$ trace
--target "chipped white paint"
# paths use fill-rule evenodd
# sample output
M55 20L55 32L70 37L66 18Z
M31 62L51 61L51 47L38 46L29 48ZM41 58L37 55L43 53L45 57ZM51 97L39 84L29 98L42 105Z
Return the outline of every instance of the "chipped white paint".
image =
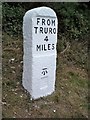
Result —
M56 14L51 8L45 7L40 7L27 11L26 13L23 20L23 34L24 40L23 44L24 48L23 65L23 78L22 83L25 89L31 94L31 98L36 99L45 96L50 95L55 89L56 68L56 59L57 53L56 49L57 37L57 18Z

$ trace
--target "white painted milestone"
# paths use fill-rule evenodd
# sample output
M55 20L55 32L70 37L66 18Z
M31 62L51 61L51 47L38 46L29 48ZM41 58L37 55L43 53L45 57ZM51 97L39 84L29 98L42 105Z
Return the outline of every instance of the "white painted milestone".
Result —
M55 90L56 69L56 61L57 53L56 49L57 39L57 18L56 14L51 8L45 7L38 7L40 8L35 8L26 12L23 19L23 36L24 40L23 45L24 50L23 61L23 78L22 83L25 89L31 94L31 98L35 99L52 94Z

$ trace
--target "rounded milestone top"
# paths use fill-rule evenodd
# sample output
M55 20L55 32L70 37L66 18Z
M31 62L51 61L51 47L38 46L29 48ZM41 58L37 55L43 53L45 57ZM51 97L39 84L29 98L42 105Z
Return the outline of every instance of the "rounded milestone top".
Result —
M48 7L38 7L27 11L25 14L25 16L32 17L39 16L52 17L57 17L56 14L53 9L52 9Z

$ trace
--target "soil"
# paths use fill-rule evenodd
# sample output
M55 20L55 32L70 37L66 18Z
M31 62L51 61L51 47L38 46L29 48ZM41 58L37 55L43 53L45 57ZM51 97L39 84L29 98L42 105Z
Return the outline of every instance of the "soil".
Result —
M3 36L3 47L2 58L3 64L2 69L3 67L2 76L3 76L2 81L2 108L3 118L88 118L88 79L87 70L77 65L73 64L73 62L65 62L65 57L61 56L60 52L59 54L58 52L58 61L57 66L56 79L55 92L52 94L46 97L41 98L36 100L30 100L30 94L23 88L22 83L22 77L23 57L23 41L21 37L13 37L8 35L4 33Z

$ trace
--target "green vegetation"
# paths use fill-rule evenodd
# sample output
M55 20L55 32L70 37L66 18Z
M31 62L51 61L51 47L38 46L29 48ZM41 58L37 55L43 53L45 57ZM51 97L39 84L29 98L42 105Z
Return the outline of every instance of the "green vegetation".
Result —
M79 75L72 72L69 72L70 78L70 82L72 83L73 87L74 85L79 87L79 86L83 88L84 86L84 88L87 87L87 80L85 81L84 79L80 78L79 79Z
M35 7L46 6L50 7L55 10L56 14L57 13L58 20L59 24L58 22L59 28L58 26L59 32L59 34L61 34L65 36L69 39L73 39L75 40L83 38L89 32L90 26L90 16L89 18L90 11L88 3L57 3L57 2L55 3L24 3L3 3L3 28L6 32L10 31L11 32L15 35L16 34L20 34L20 30L22 33L22 20L24 15L26 11Z
M3 78L2 84L3 90L2 89L3 94L2 96L3 114L3 118L14 118L12 117L21 118L42 117L46 118L50 117L55 118L87 118L88 116L88 109L90 109L90 104L88 107L88 77L87 70L89 74L89 72L90 68L86 66L89 66L89 62L87 63L89 60L88 56L90 53L89 47L90 29L90 11L89 4L87 3L52 3L43 2L39 3L32 3L34 2L28 3L13 3L9 2L11 3L3 3L2 6L2 13L3 17L2 21L3 25L2 27L3 31L2 40L2 57L3 67L2 65L3 72L2 70ZM55 91L52 95L38 99L39 100L30 100L30 94L26 92L22 86L22 77L23 55L23 44L22 27L23 17L26 11L33 8L37 7L41 7L39 6L46 6L50 7L55 10L56 13L58 18L58 40L57 49L58 53L57 58L57 63L56 82Z

